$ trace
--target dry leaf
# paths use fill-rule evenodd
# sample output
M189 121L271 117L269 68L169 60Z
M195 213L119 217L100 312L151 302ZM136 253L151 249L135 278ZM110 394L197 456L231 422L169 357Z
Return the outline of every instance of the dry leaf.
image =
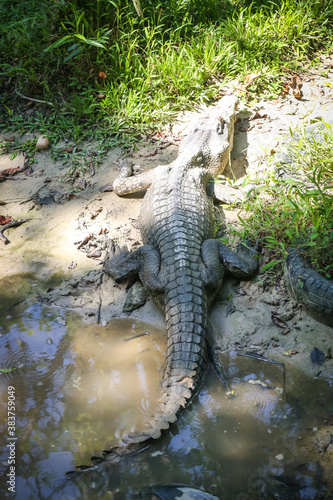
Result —
M286 94L290 95L300 100L303 96L302 89L301 91L303 84L301 78L296 74L294 74L291 81L285 83L283 89L283 93Z
M244 77L244 84L245 88L246 88L253 83L254 80L261 76L262 72L261 69L260 71L256 73L252 73Z
M107 76L106 73L101 71L101 72L98 73L98 76L101 78L106 79Z
M2 178L9 177L14 175L21 170L20 167L13 167L11 168L10 168L0 171L0 178Z
M10 222L11 222L11 217L9 216L4 216L0 215L0 225L4 225Z
M288 328L288 325L281 319L276 311L272 311L271 314L271 318L274 324L277 326L281 328Z
M299 351L295 349L291 349L286 351L282 354L288 356L292 356L298 353Z

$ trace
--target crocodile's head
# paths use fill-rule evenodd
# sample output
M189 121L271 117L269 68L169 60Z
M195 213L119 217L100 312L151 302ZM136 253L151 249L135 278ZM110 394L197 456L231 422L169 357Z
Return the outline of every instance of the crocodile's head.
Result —
M222 173L229 160L229 154L233 145L233 135L235 116L238 100L235 96L225 96L219 103L214 110L208 117L204 118L191 129L188 135L183 141L180 148L177 163L186 164L189 168L196 167L200 167L208 169L213 176Z

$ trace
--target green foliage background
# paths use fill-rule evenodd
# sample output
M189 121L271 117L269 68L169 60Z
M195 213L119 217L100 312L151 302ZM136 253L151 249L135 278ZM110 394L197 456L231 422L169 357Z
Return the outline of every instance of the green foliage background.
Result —
M131 0L40 0L0 0L0 39L2 94L2 111L9 114L22 101L16 92L38 99L50 101L54 104L53 114L75 116L77 125L81 122L102 125L113 131L152 128L171 121L180 110L191 108L198 102L208 102L217 97L225 80L236 77L240 79L254 71L262 70L262 76L250 88L250 99L260 95L274 96L281 88L281 75L286 67L296 69L310 58L314 59L317 50L332 47L333 0L238 1L224 0L142 0L143 15L138 17Z

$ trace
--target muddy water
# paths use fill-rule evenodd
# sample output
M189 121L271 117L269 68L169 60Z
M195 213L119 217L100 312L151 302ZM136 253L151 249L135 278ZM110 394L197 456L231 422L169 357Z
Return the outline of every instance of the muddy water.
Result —
M320 454L310 438L322 427L332 422L332 380L310 380L278 364L267 363L232 352L221 355L234 395L230 399L213 371L209 372L197 397L175 427L152 447L139 455L100 472L87 472L77 479L65 480L65 472L82 463L89 463L89 457L115 444L125 431L140 428L154 411L159 392L159 384L165 356L165 333L147 324L130 319L115 320L105 327L83 325L80 319L70 311L49 308L37 302L18 300L16 305L3 302L1 311L0 368L4 370L0 377L0 441L1 447L0 470L0 498L35 499L85 499L106 498L117 499L153 498L148 487L154 484L181 483L208 491L223 499L249 500L266 498L299 499L331 498L327 482L329 475L320 462ZM8 447L7 398L15 396L15 439L12 456ZM7 475L10 471L10 456L15 459L15 493L8 491Z

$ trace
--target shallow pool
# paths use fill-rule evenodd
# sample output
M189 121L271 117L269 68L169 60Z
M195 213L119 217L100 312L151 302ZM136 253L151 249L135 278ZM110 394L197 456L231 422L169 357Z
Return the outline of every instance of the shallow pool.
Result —
M36 302L21 301L15 306L2 307L0 347L0 387L1 435L0 486L1 498L34 499L152 499L149 487L155 484L180 483L205 490L221 499L300 499L333 498L331 480L323 458L325 454L316 443L316 433L332 430L333 414L332 380L308 379L298 372L284 369L283 365L269 363L250 357L239 356L236 352L220 353L234 395L230 398L211 368L198 395L170 432L148 449L138 455L100 471L89 471L74 479L67 479L65 473L80 464L88 464L90 457L117 443L124 432L141 428L153 413L158 398L166 347L165 332L151 325L127 318L113 321L105 327L86 325L71 311L51 308ZM9 434L14 421L11 413L15 413L15 435ZM8 489L15 475L15 493Z

